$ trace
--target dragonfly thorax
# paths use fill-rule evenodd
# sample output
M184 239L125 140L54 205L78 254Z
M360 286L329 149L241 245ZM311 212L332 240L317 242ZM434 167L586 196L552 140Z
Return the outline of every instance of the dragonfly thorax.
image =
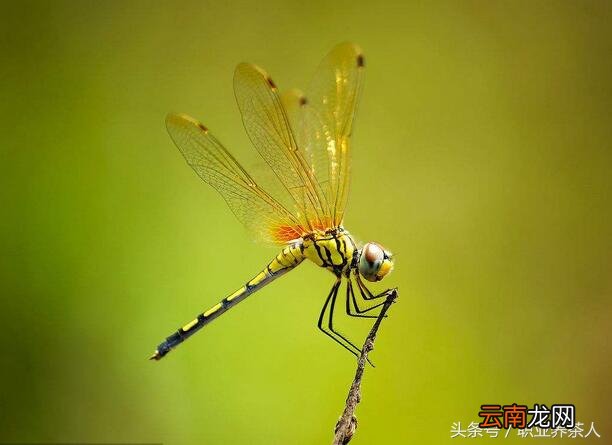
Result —
M340 227L323 232L316 232L304 237L302 243L303 252L306 258L307 258L319 266L324 267L338 275L346 275L356 264L358 250L356 245L349 232Z

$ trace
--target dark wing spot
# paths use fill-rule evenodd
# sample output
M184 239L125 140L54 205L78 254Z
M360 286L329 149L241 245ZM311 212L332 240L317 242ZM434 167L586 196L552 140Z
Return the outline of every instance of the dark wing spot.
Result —
M272 89L276 89L277 88L275 84L271 78L270 77L266 77L266 79L269 85Z
M360 53L357 57L357 66L360 67L364 67L365 65L365 60L363 55L361 54Z
M308 101L306 97L305 96L301 96L299 99L299 104L300 106L304 106L307 105Z
M204 133L207 133L208 132L208 128L203 125L202 123L198 122L196 123L197 127L201 129Z

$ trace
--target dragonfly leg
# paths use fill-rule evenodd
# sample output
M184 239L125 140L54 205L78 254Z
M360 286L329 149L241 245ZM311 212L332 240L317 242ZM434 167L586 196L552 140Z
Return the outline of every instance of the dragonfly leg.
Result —
M384 302L375 305L369 308L361 309L358 305L354 290L350 277L349 277L347 281L346 298L346 312L349 316L361 318L378 318L378 315L370 315L364 314L384 304ZM351 308L351 301L353 306L355 313Z
M363 282L359 274L355 272L356 281L360 291L361 295L364 300L373 300L382 298L386 298L391 292L393 290L388 289L378 294L374 295L370 291Z
M327 297L319 317L318 324L318 328L325 334L331 338L347 350L358 357L361 350L341 334L333 329L333 314L336 298L341 284L341 280L339 277ZM324 321L328 306L330 306L328 322L327 328L324 325ZM339 339L345 340L346 344Z

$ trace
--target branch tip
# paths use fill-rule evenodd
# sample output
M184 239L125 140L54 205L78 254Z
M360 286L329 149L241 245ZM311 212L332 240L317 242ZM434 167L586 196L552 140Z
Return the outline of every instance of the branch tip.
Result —
M366 363L370 363L374 367L367 356L374 348L374 342L379 328L383 318L386 318L386 313L392 304L395 303L398 296L397 288L387 290L388 295L385 302L363 345L362 350L357 362L357 369L346 400L346 404L342 415L338 421L334 431L335 435L333 445L347 445L352 438L357 428L357 419L354 413L358 404L361 400L361 383Z

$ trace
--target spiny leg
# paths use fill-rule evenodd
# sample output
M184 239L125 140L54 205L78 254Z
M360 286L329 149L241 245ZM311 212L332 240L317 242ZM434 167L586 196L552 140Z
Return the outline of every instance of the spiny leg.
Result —
M333 325L333 317L335 306L336 299L338 294L339 285L332 297L331 301L331 305L329 315L329 325L328 327L332 333L336 334L340 337L357 351L361 354L362 350L355 345L346 337L338 331L334 330ZM366 358L367 362L373 367L375 367L372 361L368 358ZM359 356L358 354L355 355Z
M347 282L346 297L346 311L347 315L354 317L365 318L378 318L374 315L362 315L365 311L360 310L357 304L354 291L350 277ZM353 304L353 306L356 313L351 309L351 301Z
M372 294L363 282L360 277L359 273L355 272L356 281L358 285L361 295L364 300L372 300L387 297L392 290L388 289L376 295Z
M375 305L369 308L365 309L359 308L351 280L350 276L347 281L346 300L346 312L349 316L361 318L378 318L378 315L364 315L365 313L370 311L384 304L384 302ZM351 301L352 301L354 309L356 312L355 314L351 309Z
M333 328L333 318L338 291L340 286L339 285L332 297L331 304L328 321L329 321L328 327L330 331L337 335L345 341L350 345L357 351L360 353L361 349L352 343L348 338L338 331Z
M358 357L361 350L342 335L334 331L332 319L335 301L341 282L339 277L331 290L327 298L321 311L318 323L318 327L321 331L354 355ZM330 332L325 329L323 325L323 321L325 317L326 311L331 302L328 328ZM354 350L350 348L336 337L333 334L337 335L347 342Z

